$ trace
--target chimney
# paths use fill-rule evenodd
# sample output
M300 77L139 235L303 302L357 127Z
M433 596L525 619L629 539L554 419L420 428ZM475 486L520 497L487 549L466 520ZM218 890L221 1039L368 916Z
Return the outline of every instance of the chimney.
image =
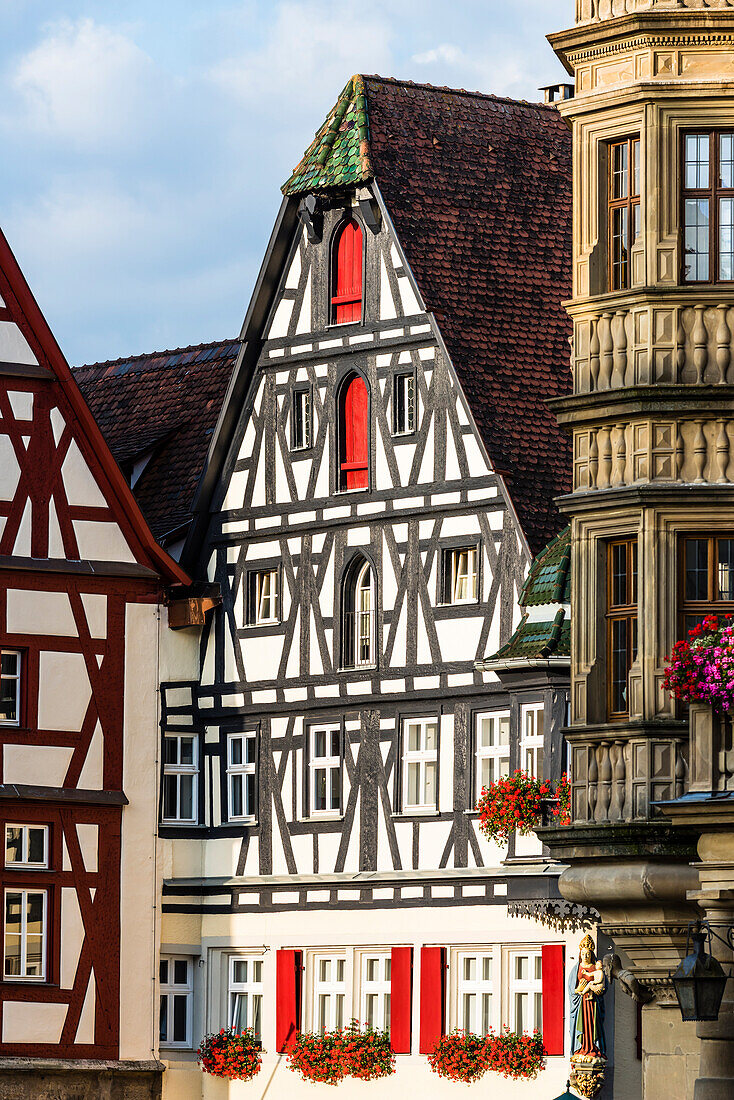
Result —
M539 89L544 93L544 101L547 105L568 100L574 97L575 88L573 84L567 83L554 84L543 86Z

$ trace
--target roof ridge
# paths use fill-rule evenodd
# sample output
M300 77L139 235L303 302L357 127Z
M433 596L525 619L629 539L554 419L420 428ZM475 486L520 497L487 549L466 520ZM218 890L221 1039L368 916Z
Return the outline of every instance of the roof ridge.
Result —
M435 85L428 82L419 82L402 78L386 77L376 74L362 74L362 80L370 80L382 83L429 90L443 93L508 103L518 106L544 110L557 110L557 105L498 95L494 93L484 92L462 88L455 88L444 85Z
M201 344L144 353L127 356L122 356L116 359L80 364L72 367L73 372L77 372L104 367L110 367L150 359L196 351L208 350L217 347L222 347L239 343L239 337L227 340L216 340Z

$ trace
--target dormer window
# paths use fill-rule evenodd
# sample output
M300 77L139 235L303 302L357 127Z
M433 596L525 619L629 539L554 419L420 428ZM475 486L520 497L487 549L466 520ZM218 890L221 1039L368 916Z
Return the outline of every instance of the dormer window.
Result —
M342 324L357 322L362 319L363 274L363 236L361 228L355 219L351 218L342 223L334 239L332 259L331 323Z

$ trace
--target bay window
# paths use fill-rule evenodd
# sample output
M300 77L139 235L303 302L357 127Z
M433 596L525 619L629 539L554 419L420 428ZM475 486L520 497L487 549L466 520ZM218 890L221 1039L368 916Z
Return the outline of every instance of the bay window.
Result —
M641 148L639 136L611 143L609 151L609 196L608 209L610 286L612 290L628 289L631 285L631 250L640 233L641 220L640 191L640 178L641 174L640 153Z
M682 637L707 615L734 615L734 532L729 533L682 536L679 545L679 631Z
M613 720L627 718L629 714L629 673L637 654L638 616L637 605L637 568L638 544L636 539L628 539L609 543L607 549L607 667L608 717Z
M704 131L683 134L683 163L682 210L683 232L683 281L687 283L709 283L734 281L734 132L720 131Z

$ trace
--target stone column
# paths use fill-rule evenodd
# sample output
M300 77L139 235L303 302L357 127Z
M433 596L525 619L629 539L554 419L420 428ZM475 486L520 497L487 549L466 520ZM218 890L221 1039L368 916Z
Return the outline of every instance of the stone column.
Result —
M702 1022L697 1025L697 1034L700 1040L700 1069L694 1092L694 1100L731 1100L734 1096L734 980L730 980L727 984L718 1020L713 1022ZM699 904L705 917L722 937L726 938L726 926L734 925L734 833L703 834L699 842L699 852L702 862L699 866L701 889L688 895ZM734 953L728 945L713 938L710 950L727 972L731 971L734 960Z

